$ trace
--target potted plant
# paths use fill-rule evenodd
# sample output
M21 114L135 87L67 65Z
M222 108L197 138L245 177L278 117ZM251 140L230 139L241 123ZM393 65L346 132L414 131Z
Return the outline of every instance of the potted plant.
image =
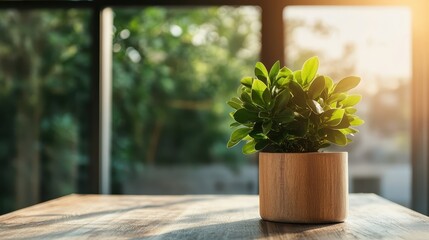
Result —
M259 183L260 215L265 220L284 222L309 223L343 222L347 216L348 200L347 152L323 152L319 150L332 144L344 146L353 141L348 137L358 132L354 127L364 123L356 114L355 106L361 99L360 95L348 94L348 91L359 84L361 78L354 76L349 76L336 83L330 77L317 74L319 61L316 56L305 61L301 70L293 71L285 67L281 68L278 60L268 72L264 64L258 62L255 67L255 77L243 77L238 92L238 97L234 97L227 103L235 110L230 114L234 121L231 125L234 130L226 146L233 147L241 141L245 141L242 153L249 154L259 151Z

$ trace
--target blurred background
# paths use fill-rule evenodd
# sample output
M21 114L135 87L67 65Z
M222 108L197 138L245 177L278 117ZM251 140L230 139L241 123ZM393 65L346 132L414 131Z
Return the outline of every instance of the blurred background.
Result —
M427 142L415 141L420 135L427 136L425 128L413 132L413 124L424 115L416 114L414 97L420 96L414 87L423 80L416 79L427 67L415 65L418 29L416 8L427 5L419 1L399 1L398 5L375 1L369 6L360 6L358 1L350 1L344 6L330 5L321 0L304 6L278 1L267 3L243 0L230 3L200 5L189 0L185 5L163 1L168 6L130 5L99 1L56 1L55 8L35 1L21 3L0 1L0 122L0 214L71 193L156 194L258 194L257 155L243 156L240 146L230 149L225 148L230 133L227 100L234 95L241 76L252 75L254 64L259 60L270 66L277 59L291 68L298 69L308 57L318 55L321 63L319 72L330 76L337 81L348 75L359 75L363 80L355 92L364 96L357 112L366 122L346 150L349 154L350 191L375 193L400 204L427 213L427 191L418 186L427 187L427 157L414 154L415 149L427 152ZM106 94L100 86L100 69L109 73L112 82L107 87L110 101L104 102L98 99ZM107 136L100 127L103 106L109 108ZM105 58L111 59L111 69L101 69ZM99 37L103 29L108 29L109 38ZM105 16L97 9L111 6ZM99 49L102 44L110 46L107 53ZM422 172L412 171L423 164ZM108 143L107 147L100 144L104 138ZM332 151L345 150L333 147Z

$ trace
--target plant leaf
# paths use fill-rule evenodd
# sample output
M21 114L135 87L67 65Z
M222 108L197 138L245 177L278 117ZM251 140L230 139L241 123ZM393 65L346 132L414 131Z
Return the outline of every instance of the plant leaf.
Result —
M321 116L322 122L324 123L328 126L336 126L340 123L343 118L345 110L343 109L332 109L325 111Z
M258 113L258 116L261 118L265 118L269 119L270 118L270 114L267 112L262 112L262 111Z
M244 102L243 105L244 108L251 112L256 112L256 113L260 111L260 109L256 106L255 106L251 103Z
M271 143L271 141L267 139L263 139L261 140L257 140L257 143L255 145L255 149L258 151L262 150L266 147Z
M241 123L235 122L234 122L230 124L231 129L232 128L236 127L241 126Z
M330 142L340 146L344 146L347 145L347 139L346 137L341 131L337 130L329 129L325 129L326 134L326 139Z
M355 105L361 101L362 97L361 95L350 95L345 98L345 99L340 102L341 103L343 107L351 107Z
M250 133L252 129L250 128L239 128L232 132L231 136L227 144L227 147L230 148L234 146L240 142L240 141Z
M349 127L350 128L342 129L341 128L341 132L343 132L345 134L352 134L360 132L356 129Z
M310 99L314 99L318 98L324 89L325 87L325 80L324 76L319 76L313 80L308 90L308 96Z
M308 130L309 122L307 118L300 118L288 124L286 129L288 134L293 135L298 137L302 137L306 134Z
M251 77L245 77L240 80L241 84L245 86L246 87L251 88L253 82L253 78Z
M312 57L305 61L303 65L301 74L302 80L302 82L304 85L308 83L314 79L318 70L319 65L319 61L318 57L314 56L316 57Z
M289 76L279 78L276 82L276 87L277 85L280 89L281 88L287 85L287 84L293 80L293 75L287 75Z
M252 103L252 100L250 95L248 94L250 93L244 92L243 92L240 97L240 100L244 103Z
M296 70L298 71L294 71L293 74L293 75L295 82L299 83L299 85L303 86L304 84L302 78L302 74L301 70Z
M263 82L267 84L268 82L267 83L268 76L269 78L268 72L265 66L262 62L257 62L255 66L255 75L258 79L263 81Z
M284 67L282 68L281 68L277 76L277 79L284 78L285 78L293 74L292 70L288 69L290 68Z
M329 99L325 102L329 105L333 103L339 102L345 99L348 96L344 93L334 93L328 98Z
M334 89L333 93L341 93L346 92L351 89L352 89L358 85L360 81L360 77L354 76L350 76L343 79L339 82L337 84Z
M238 110L238 109L242 108L242 101L239 99L235 97L233 98L229 101L226 103L233 108Z
M269 102L270 98L270 94L267 88L266 84L261 81L257 79L255 79L252 85L252 91L251 95L253 103L254 103L262 107L265 107Z
M357 112L357 109L356 109L352 107L348 107L346 108L345 109L346 113L349 114L353 114Z
M352 116L350 116L349 121L350 121L350 125L353 126L358 126L363 124L364 122L363 120L358 117L354 115Z
M280 68L280 62L278 61L276 61L270 70L269 75L269 77L273 83L274 82L276 81L276 76L278 75Z
M285 108L284 108L273 117L273 121L274 120L277 122L284 123L288 123L294 120L295 116L293 111L291 109Z
M313 112L317 114L321 114L323 112L323 108L321 106L317 101L313 100L309 100L311 99L307 100L307 104Z
M350 127L350 123L346 114L344 114L342 119L340 123L337 125L332 127L332 129L348 129L346 128Z
M238 110L233 114L234 121L235 120L240 123L244 123L256 121L260 118L258 118L258 113L254 112L251 112L246 109L243 108Z
M267 137L264 133L263 135L262 122L256 122L253 127L251 133L250 131L249 136L255 139L266 139Z
M242 151L245 154L251 154L256 152L255 146L256 144L255 140L252 140L248 142L243 146Z
M292 80L289 84L289 86L290 90L293 95L293 99L295 103L296 104L301 107L304 108L308 107L307 106L306 99L306 94L302 88L299 84L293 81Z
M274 108L274 112L278 112L286 107L287 104L291 97L290 91L286 89L284 90L283 90L276 96L275 101Z
M332 92L334 83L333 84L333 80L328 76L324 76L325 80L325 87L321 94L321 97L326 101L329 97Z
M272 123L274 123L270 120L263 122L262 127L264 135L265 134L266 134L270 131L272 127Z

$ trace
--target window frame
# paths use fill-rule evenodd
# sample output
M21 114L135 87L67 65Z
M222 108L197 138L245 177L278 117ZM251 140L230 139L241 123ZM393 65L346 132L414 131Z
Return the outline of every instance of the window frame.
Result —
M284 51L283 8L290 6L378 6L382 7L395 6L407 7L411 10L412 16L412 126L411 136L412 146L411 152L412 178L412 209L429 215L429 107L429 84L425 79L429 78L429 49L425 43L429 41L429 2L417 0L345 0L341 1L335 0L273 0L269 1L259 0L207 0L203 2L196 0L183 0L179 3L174 0L148 0L144 1L124 0L64 1L66 0L52 1L34 0L36 1L0 1L0 10L9 9L67 9L74 8L91 10L91 70L91 102L89 107L91 136L90 135L89 182L90 193L109 194L109 180L110 172L108 167L110 148L102 139L110 140L110 132L105 128L111 123L103 121L102 116L106 116L106 110L110 105L105 106L102 100L103 97L110 96L111 86L103 87L106 75L102 73L106 64L102 61L106 56L102 49L107 40L102 37L103 31L103 10L110 7L129 7L134 6L138 7L157 6L219 6L223 5L232 6L248 5L260 7L262 11L261 22L262 26L261 35L261 61L269 65L279 59L284 64ZM271 26L281 26L276 28Z

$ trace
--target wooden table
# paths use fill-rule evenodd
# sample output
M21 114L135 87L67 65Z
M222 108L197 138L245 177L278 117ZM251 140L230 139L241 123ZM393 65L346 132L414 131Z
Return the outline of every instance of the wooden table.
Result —
M429 218L372 194L351 194L350 199L350 213L346 222L337 224L311 225L284 224L264 221L260 219L258 211L258 197L245 195L196 195L174 196L140 196L72 195L53 200L7 214L0 217L0 239L56 239L60 238L75 239L126 239L130 238L137 239L141 238L154 239L414 239L429 239Z

